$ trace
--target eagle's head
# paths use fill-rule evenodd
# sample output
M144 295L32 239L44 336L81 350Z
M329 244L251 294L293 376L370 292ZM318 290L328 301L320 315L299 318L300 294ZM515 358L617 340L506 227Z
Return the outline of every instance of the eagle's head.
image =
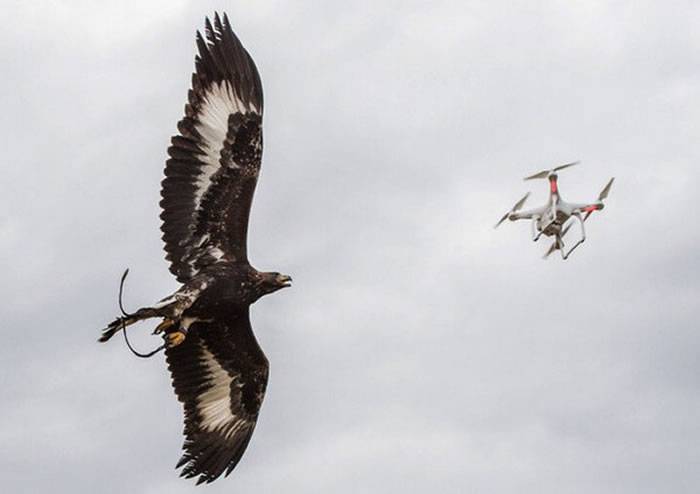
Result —
M264 272L259 274L261 275L259 287L262 296L263 295L275 292L283 288L291 286L292 279L290 276L281 274L277 272Z

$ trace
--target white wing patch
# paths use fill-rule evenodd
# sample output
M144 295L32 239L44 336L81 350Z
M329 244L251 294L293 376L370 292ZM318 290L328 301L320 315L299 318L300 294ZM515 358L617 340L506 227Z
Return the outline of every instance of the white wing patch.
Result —
M209 388L197 397L197 409L200 415L202 428L211 432L227 428L225 435L229 437L246 424L245 420L233 414L231 410L231 385L234 380L218 362L212 353L202 345L202 350L207 373Z
M201 158L205 165L198 178L197 189L195 193L195 209L199 208L200 202L211 182L211 178L220 166L219 162L221 153L228 130L228 119L231 114L252 112L258 114L260 110L253 105L247 106L235 93L229 82L225 80L219 83L213 83L204 94L202 98L203 103L197 117L196 128L203 140L201 147L204 154Z

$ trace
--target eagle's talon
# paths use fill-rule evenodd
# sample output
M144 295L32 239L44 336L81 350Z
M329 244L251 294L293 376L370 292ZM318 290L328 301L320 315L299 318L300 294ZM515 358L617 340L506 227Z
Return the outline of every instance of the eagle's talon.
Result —
M164 336L168 348L172 348L179 345L183 343L186 337L185 333L181 331L174 331L169 333Z
M159 334L165 331L171 327L175 324L175 321L171 319L166 318L154 329L153 334Z

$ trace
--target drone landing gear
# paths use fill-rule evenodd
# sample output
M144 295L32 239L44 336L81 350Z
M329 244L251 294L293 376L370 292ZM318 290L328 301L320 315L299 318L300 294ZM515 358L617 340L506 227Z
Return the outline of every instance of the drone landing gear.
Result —
M584 221L580 214L581 213L575 213L575 215L579 221L581 228L581 238L568 251L569 252L564 253L563 244L563 240L562 242L560 251L561 251L563 261L566 260L576 248L584 242L586 238L585 233Z
M538 230L537 225L539 218L538 216L534 216L533 215L531 224L532 236L533 236L532 241L537 242L542 234L544 230Z

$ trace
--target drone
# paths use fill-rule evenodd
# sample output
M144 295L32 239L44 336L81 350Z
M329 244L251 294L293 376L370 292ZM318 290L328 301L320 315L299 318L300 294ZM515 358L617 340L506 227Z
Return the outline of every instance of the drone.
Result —
M567 259L576 248L586 240L584 223L594 211L598 211L604 208L603 200L607 198L613 182L614 178L610 179L598 196L597 201L584 204L567 202L562 199L559 191L557 171L579 164L578 161L558 166L550 170L544 170L524 178L524 180L545 179L549 180L550 190L548 202L544 206L526 211L518 212L528 199L530 192L520 199L498 222L493 228L496 228L507 219L514 221L524 219L531 219L533 241L538 241L542 235L549 237L554 237L554 241L543 257L544 260L555 251L559 249L563 261ZM566 250L563 238L577 219L581 230L581 237L572 247Z

